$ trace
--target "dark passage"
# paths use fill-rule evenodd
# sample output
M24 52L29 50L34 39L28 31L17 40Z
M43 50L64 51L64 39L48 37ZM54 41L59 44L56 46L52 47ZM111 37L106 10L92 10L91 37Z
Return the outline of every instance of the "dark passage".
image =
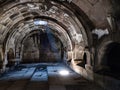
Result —
M109 45L108 46L107 52L108 50L107 57L107 65L109 66L111 73L113 73L115 76L120 77L119 74L120 76L120 44L118 43L113 43Z
M120 44L118 43L112 43L106 46L105 55L104 53L102 60L103 58L102 65L104 66L102 70L98 72L99 74L106 75L119 79L120 79Z

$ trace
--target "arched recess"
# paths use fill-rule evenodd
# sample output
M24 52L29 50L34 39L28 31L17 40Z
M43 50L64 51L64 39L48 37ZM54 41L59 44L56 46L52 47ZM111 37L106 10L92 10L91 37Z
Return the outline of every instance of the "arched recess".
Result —
M120 39L118 38L119 34L118 32L115 34L113 34L110 36L105 37L101 42L100 46L99 44L97 51L96 49L96 56L94 65L95 65L94 69L95 73L96 73L109 76L117 78L120 78L120 52L119 54L120 48Z
M7 58L8 64L7 62L7 67L11 67L15 65L15 56L14 51L11 47L7 53Z

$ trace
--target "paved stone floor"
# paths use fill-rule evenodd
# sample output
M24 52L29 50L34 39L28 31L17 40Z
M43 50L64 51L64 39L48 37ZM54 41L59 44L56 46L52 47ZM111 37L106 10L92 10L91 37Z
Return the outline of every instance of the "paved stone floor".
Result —
M5 73L4 75L0 77L0 90L103 90L102 88L92 82L89 81L83 78L79 75L65 66L66 65L60 64L48 64L50 65L44 64L24 64L26 65L21 65L10 71ZM69 75L67 76L63 76L59 74L59 71L65 69L69 71Z

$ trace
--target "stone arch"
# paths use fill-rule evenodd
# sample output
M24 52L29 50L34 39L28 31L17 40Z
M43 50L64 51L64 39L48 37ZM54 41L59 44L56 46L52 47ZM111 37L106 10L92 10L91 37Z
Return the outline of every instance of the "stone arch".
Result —
M27 21L29 25L28 27L27 27L29 31L32 26L28 19L32 20L31 21L38 18L40 16L44 17L48 17L46 18L49 22L51 17L52 21L54 19L55 19L55 23L59 24L59 26L64 27L64 29L68 34L71 38L72 37L73 44L75 47L75 49L67 53L70 53L70 60L72 60L74 62L75 59L81 59L82 55L79 55L84 53L84 49L86 46L91 47L92 45L92 36L91 32L93 28L94 30L94 25L92 25L92 23L84 12L76 5L74 3L68 4L63 3L62 5L58 2L57 1L53 3L52 1L51 4L52 5L58 9L57 14L61 9L63 13L64 11L68 12L66 14L64 13L65 18L66 16L70 16L67 21L67 23L60 20L66 20L62 17L57 17L62 15L54 14L49 14L49 11L45 16L45 12L39 12L39 16L36 16L35 17L34 13L28 12L32 10L22 10L24 6L26 8L27 3L26 1L21 3L17 2L13 3L13 6L11 2L10 7L11 8L6 8L5 13L4 13L0 15L4 17L5 18L4 16L8 13L7 10L12 13L8 17L8 22L5 21L4 26L7 28L3 28L5 32L3 35L4 37L1 38L1 39L6 46L7 46L9 39L13 36L14 31L18 32L19 33L15 33L18 39L19 37L17 35L17 34L20 35L20 36L25 34L26 28L26 24L25 22ZM82 34L83 37L81 43L79 40ZM35 4L34 1L30 1L31 5L33 2L33 6ZM20 15L20 17L18 13L16 16L17 11L19 11ZM26 12L31 14L25 14L22 12ZM6 27L6 24L11 27L8 28ZM70 61L71 64L75 64L73 63ZM41 3L37 1L36 3ZM15 36L14 41L16 38ZM4 21L4 19L1 20ZM11 23L9 22L10 20L11 22ZM62 22L63 24L63 25L61 24ZM68 48L68 47L69 46L65 47ZM79 50L76 49L80 48L79 49ZM54 16L57 15L59 16ZM13 16L15 17L10 17ZM20 30L22 29L23 31ZM3 8L5 8L4 6ZM22 17L21 15L22 13ZM66 28L67 26L67 30ZM80 72L80 69L79 70Z

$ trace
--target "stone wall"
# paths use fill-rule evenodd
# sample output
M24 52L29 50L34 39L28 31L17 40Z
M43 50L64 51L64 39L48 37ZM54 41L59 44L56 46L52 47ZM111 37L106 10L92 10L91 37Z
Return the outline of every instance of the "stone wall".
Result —
M48 38L47 34L43 34L43 36L41 33L40 38L34 39L33 40L33 36L29 37L24 44L23 51L23 56L22 60L24 61L21 61L25 63L29 62L33 62L33 63L37 62L41 63L39 62L56 62L61 61L62 58L61 55L62 54L64 53L61 53L61 47L62 49L61 45L62 46L60 42L57 38L54 38L55 41L51 42L49 40L49 36ZM37 37L37 36L38 35L34 36ZM50 44L53 43L55 44ZM50 39L52 39L51 37Z

